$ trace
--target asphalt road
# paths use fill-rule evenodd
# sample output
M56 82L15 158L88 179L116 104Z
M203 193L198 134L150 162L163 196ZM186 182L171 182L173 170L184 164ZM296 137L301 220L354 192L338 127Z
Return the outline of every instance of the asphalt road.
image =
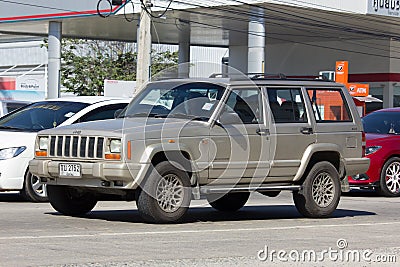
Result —
M134 202L100 202L92 212L84 217L77 218L63 216L54 211L48 203L30 203L22 201L16 194L0 193L0 266L207 266L270 266L293 265L318 266L400 266L400 198L384 198L368 192L354 192L342 197L338 209L330 219L310 219L302 218L293 205L290 193L284 193L276 198L268 198L258 194L253 194L246 207L233 214L226 214L215 211L203 200L193 201L192 206L182 224L158 225L145 224L140 218Z

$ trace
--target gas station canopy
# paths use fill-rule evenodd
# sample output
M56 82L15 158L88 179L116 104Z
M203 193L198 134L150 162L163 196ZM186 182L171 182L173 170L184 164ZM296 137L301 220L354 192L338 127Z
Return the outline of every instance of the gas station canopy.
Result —
M400 34L400 19L396 16L380 16L379 12L374 12L372 0L358 1L327 1L325 6L313 5L311 1L290 1L286 0L276 1L230 1L173 1L165 15L160 18L153 19L152 38L153 43L177 44L182 25L189 23L191 28L190 35L190 41L191 45L215 46L230 46L229 35L233 33L237 36L235 42L240 45L241 39L247 39L249 20L255 18L263 21L266 26L267 38L268 43L281 43L285 42L306 43L317 41L375 38L391 38ZM11 0L9 1L0 1L0 36L21 35L47 36L49 31L49 21L62 21L62 36L76 38L114 40L136 41L140 9L140 1L133 1L121 6L110 6L108 0L35 0ZM158 14L167 8L170 1L153 0L153 13ZM97 13L108 17L104 18Z

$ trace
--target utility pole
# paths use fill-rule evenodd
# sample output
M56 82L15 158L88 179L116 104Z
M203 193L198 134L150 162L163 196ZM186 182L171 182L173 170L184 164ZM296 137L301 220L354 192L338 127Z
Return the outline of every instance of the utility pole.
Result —
M150 74L151 58L151 26L151 0L147 0L143 1L144 6L141 7L140 22L139 26L138 47L137 72L135 93L139 92L141 88L150 78L151 72Z

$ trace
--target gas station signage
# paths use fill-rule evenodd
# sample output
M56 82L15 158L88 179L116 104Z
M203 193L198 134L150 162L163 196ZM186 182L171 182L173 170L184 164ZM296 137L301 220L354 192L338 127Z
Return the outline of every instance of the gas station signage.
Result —
M351 96L368 96L369 94L369 84L363 84L349 83L348 80L348 62L346 61L337 61L336 63L335 76L335 80L336 82L344 84L348 89Z
M368 0L368 9L367 14L380 15L387 16L400 17L400 1L398 0Z

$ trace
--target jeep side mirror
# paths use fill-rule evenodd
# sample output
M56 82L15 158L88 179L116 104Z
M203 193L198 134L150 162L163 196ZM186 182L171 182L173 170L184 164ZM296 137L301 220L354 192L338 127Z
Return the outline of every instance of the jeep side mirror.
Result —
M237 113L229 112L225 112L223 113L222 113L219 119L219 123L223 125L236 124L241 124L242 122L242 121Z

